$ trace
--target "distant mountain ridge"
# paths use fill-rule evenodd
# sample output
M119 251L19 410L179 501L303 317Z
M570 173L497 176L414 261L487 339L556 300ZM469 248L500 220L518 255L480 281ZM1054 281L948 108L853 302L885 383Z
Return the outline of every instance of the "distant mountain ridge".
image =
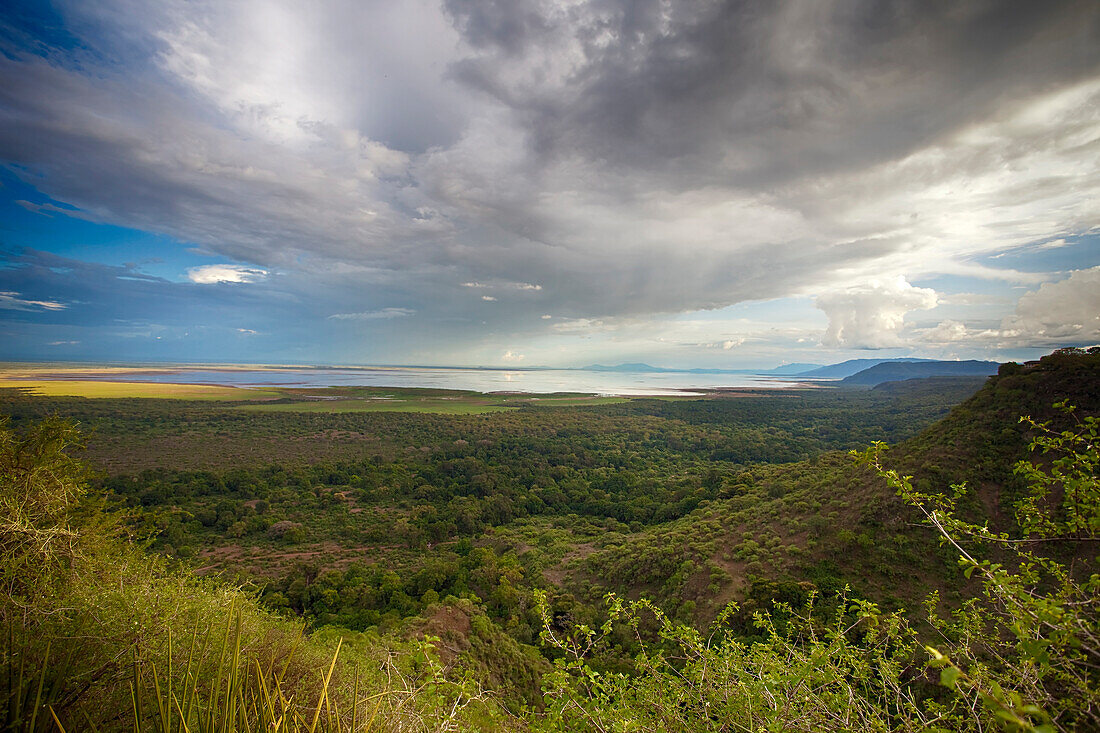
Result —
M892 358L888 359L853 359L800 373L796 376L820 378L845 378L877 365L885 363L902 363L929 362L935 360L918 358Z
M806 370L818 368L822 365L809 363L798 363L786 364L770 369L749 369L697 368L672 368L658 367L644 363L635 362L614 365L593 364L575 369L582 371L632 373L678 373L701 374L748 374L782 376L797 376Z
M582 371L635 373L680 373L703 374L761 374L772 373L751 369L690 368L670 368L658 367L643 363L624 363L616 365L605 365L597 364L581 367L576 370Z
M815 370L823 367L823 365L815 363L786 363L771 369L761 370L756 370L756 373L764 375L786 375L795 376L804 374L808 371Z
M873 386L888 382L922 378L956 376L990 376L997 373L1000 364L990 361L966 360L968 361L897 361L883 362L858 372L841 380L839 384L843 386Z
M610 365L594 364L578 368L583 371L608 372L659 372L676 371L669 369L658 367L643 363L623 363L616 365Z
M922 358L903 357L886 359L854 359L825 366L809 363L790 363L767 369L677 368L660 367L641 362L631 362L614 365L593 364L577 368L573 370L610 373L670 373L693 374L750 374L791 377L838 379L846 386L863 385L872 386L888 381L937 376L987 376L997 373L997 362L964 361L944 361ZM912 365L928 365L911 370ZM856 376L869 372L862 377Z

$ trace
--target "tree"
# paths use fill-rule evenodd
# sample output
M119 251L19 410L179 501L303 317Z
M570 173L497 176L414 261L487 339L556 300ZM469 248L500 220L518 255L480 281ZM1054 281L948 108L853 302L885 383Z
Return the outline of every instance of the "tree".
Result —
M883 466L886 445L878 443L856 457L873 468L958 554L963 577L981 580L981 591L945 618L938 614L938 596L933 593L926 604L934 641L914 629L900 613L882 613L874 604L838 594L834 618L826 624L815 610L815 593L801 609L780 602L753 615L761 634L753 641L740 636L726 624L738 611L735 603L724 609L707 635L673 621L651 602L608 597L608 619L599 629L580 624L558 627L543 596L539 598L543 642L556 654L555 670L543 679L548 708L542 723L546 730L903 730L1006 730L1048 733L1057 730L1100 729L1100 578L1093 567L1056 559L1076 556L1100 537L1097 420L1085 417L1063 432L1024 417L1036 433L1031 445L1036 459L1018 463L1015 471L1029 480L1029 495L1017 504L1020 533L1010 537L956 517L956 504L967 488L955 485L952 495L915 491L911 479ZM639 648L631 675L601 671L589 661L625 631Z
M1100 446L1097 417L1078 418L1065 400L1054 405L1075 421L1072 427L1059 431L1026 416L1020 419L1034 430L1030 448L1035 458L1016 463L1015 473L1027 479L1029 492L1015 507L1020 534L1012 537L960 519L955 515L956 502L966 491L965 485L955 486L952 496L914 491L910 477L882 467L883 445L877 444L862 456L909 505L916 507L947 544L957 551L965 578L979 577L984 593L971 601L950 622L932 615L933 624L947 644L926 647L941 675L939 680L976 709L980 707L1010 728L1039 731L1100 727L1100 577L1090 556L1100 535Z

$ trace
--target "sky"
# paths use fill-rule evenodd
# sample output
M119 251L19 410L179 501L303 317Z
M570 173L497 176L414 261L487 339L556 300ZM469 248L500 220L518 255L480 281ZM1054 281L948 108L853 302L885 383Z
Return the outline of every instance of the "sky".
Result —
M1060 347L1100 343L1100 2L942 2L582 0L379 0L7 1L0 10L0 360L554 366L642 361L664 367L746 368L902 356L1023 361Z

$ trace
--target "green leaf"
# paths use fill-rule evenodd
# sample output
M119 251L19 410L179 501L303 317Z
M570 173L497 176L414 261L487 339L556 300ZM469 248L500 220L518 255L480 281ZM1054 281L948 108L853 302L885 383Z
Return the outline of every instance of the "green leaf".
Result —
M955 689L957 680L961 677L961 671L956 667L952 666L948 666L941 671L940 680L940 684L950 689Z

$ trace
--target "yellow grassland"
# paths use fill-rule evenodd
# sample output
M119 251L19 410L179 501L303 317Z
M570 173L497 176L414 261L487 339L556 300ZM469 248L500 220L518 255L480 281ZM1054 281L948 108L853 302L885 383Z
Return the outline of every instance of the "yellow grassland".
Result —
M261 400L279 398L279 394L275 391L210 385L152 383L146 382L121 382L94 380L46 380L0 379L0 388L15 388L24 389L35 395L50 397L68 396L111 399L128 398L147 398L232 401L243 400Z

